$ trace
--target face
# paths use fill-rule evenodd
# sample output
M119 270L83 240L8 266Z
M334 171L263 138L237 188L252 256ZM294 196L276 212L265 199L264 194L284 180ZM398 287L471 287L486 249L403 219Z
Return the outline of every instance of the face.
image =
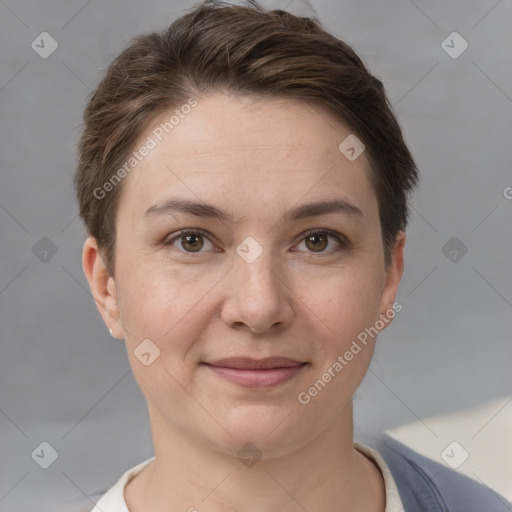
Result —
M288 99L257 101L253 98L218 95L205 98L165 136L124 180L117 218L115 279L108 277L90 239L85 245L84 264L100 310L117 337L124 338L133 373L148 402L152 424L225 452L235 452L248 441L270 454L282 454L312 441L332 426L342 424L351 413L351 399L370 363L376 337L361 335L368 328L388 324L402 270L403 232L393 253L390 267L385 270L377 201L368 177L368 162L364 152L352 162L337 148L351 131L320 108ZM161 118L139 140L145 141Z

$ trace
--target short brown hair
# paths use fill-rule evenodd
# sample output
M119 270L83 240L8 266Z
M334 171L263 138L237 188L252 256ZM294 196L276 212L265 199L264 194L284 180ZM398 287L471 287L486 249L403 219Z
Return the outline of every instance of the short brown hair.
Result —
M79 143L79 160L75 175L75 184L80 214L90 235L96 238L110 273L114 276L115 217L121 189L121 184L99 198L98 191L126 161L136 142L154 120L171 109L186 103L190 98L213 93L224 93L259 96L264 98L285 97L325 107L346 125L364 143L370 164L369 177L377 195L386 267L399 230L404 230L408 220L407 194L418 182L418 172L413 158L404 141L401 130L386 96L382 82L371 74L350 46L324 30L317 18L302 18L281 10L266 11L253 0L246 6L206 0L174 22L163 32L153 32L135 38L130 46L116 57L85 108L84 115L85 127Z

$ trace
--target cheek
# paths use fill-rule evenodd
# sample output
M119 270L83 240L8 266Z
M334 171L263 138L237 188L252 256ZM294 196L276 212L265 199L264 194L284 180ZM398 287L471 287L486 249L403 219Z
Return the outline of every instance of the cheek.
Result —
M127 345L133 347L146 337L153 340L162 352L179 351L194 339L193 332L199 328L201 319L205 317L201 313L208 302L209 293L223 276L221 272L210 273L198 275L197 269L188 268L171 269L161 265L144 266L132 261L120 266L119 278L120 282L118 298L121 320L125 329Z
M194 362L192 357L188 360L187 355L206 330L209 319L205 311L209 303L209 293L222 276L212 275L205 275L199 278L186 270L178 272L164 269L159 266L142 268L131 264L128 268L138 270L123 273L121 264L118 276L120 282L118 298L121 319L124 330L127 353L136 381L148 400L156 404L167 404L171 396L174 407L180 407L184 410L190 406L190 398L184 390L190 385ZM142 355L148 351L150 355L145 362Z
M380 307L380 298L382 286L382 275L377 265L362 265L355 265L350 268L336 268L323 276L301 281L301 292L298 294L305 306L304 312L309 311L309 316L317 319L317 323L325 336L323 342L319 343L323 348L328 347L328 352L341 351L354 338L367 327L374 324L379 317Z
M362 381L370 364L374 349L376 336L372 328L379 317L379 305L380 287L377 273L369 271L363 276L358 273L353 274L341 273L332 276L323 283L318 281L315 286L318 292L306 300L308 310L314 311L319 320L314 323L318 326L312 343L315 347L316 363L310 379L301 389L297 397L298 403L305 406L302 413L310 417L317 417L321 415L326 421L335 418L340 408L347 404Z

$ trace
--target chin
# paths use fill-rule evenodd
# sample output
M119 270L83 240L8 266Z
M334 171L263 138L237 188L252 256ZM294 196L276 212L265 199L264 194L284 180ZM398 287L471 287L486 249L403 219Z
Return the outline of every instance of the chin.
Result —
M230 455L240 456L239 452L249 451L263 452L265 457L277 457L285 455L302 443L306 444L312 433L312 428L303 422L299 423L290 408L281 407L277 409L260 406L244 408L244 411L237 411L236 417L222 423L229 434L222 430L221 438L214 439L210 438L211 443L219 450Z

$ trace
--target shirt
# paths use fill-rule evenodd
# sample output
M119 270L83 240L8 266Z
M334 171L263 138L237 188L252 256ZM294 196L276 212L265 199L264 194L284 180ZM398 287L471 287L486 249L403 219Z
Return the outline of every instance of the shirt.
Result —
M386 461L398 488L405 512L512 512L512 503L492 489L448 467L422 455L396 440L386 435L382 446L379 450L380 454Z
M423 456L389 436L385 436L382 447L378 451L363 444L354 443L354 447L374 461L381 472L385 486L386 505L385 512L512 512L512 504L493 490L433 460ZM127 483L155 458L153 457L128 470L119 479L98 501L92 512L130 512L124 498L124 489Z

